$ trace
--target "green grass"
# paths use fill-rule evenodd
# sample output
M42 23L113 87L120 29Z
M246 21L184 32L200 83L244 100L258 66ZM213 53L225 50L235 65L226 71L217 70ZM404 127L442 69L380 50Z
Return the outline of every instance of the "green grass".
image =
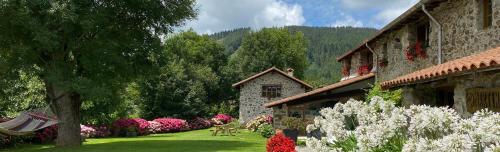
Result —
M52 145L22 145L16 148L8 149L5 151L20 152L237 152L260 152L265 151L265 147L266 139L260 136L259 134L243 130L235 136L211 136L208 128L204 130L199 130L179 133L159 134L147 136L128 138L114 138L88 139L81 147L73 148L56 148Z

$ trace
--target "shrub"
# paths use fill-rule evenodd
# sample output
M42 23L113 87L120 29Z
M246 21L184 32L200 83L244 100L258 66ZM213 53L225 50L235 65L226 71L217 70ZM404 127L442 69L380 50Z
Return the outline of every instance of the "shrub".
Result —
M150 125L148 121L140 118L135 118L131 120L135 121L137 124L137 130L139 135L145 135L149 134L148 130L149 126Z
M305 128L307 124L307 122L304 122L302 119L294 117L285 117L281 119L282 124L287 128L285 129L297 129L301 131L305 131Z
M94 137L96 133L96 130L93 128L89 126L81 125L80 126L81 129L80 130L81 134L80 132L81 136L82 136L86 138Z
M188 121L189 129L194 130L203 129L208 128L212 126L212 123L208 120L201 118L198 117L194 119Z
M268 139L266 147L267 151L268 152L295 152L295 146L294 141L286 137L281 133L279 133Z
M152 121L154 121L159 122L161 125L160 133L176 132L189 130L189 127L187 122L186 121L186 120L171 118L159 118Z
M93 125L80 125L81 129L81 135L86 138L100 138L107 137L111 135L111 131L109 129L106 125L99 125L101 126Z
M266 123L271 124L273 123L273 119L272 116L265 115L261 115L261 116L256 117L251 120L246 124L246 128L249 130L253 131L257 131L258 127L262 124Z
M154 121L149 121L149 125L150 124L148 128L148 131L153 134L160 133L161 133L162 125L161 123Z
M53 125L53 126L48 127L35 132L35 133L32 140L37 143L46 143L51 142L56 139L57 135L57 129L58 129L57 125Z
M257 132L262 136L266 138L268 138L275 134L275 131L272 125L267 123L263 123L265 124L262 124L258 127Z
M232 117L228 115L224 114L216 114L218 115L214 116L214 118L219 120L223 122L225 124L231 121L232 119Z
M321 116L316 118L314 124L307 127L308 131L314 130L320 128L321 132L326 134L326 138L321 140L317 140L313 138L308 138L307 145L312 151L328 151L337 150L348 151L354 149L357 151L405 151L409 152L418 151L485 151L488 147L492 147L500 141L500 136L498 133L500 121L500 114L486 110L475 112L471 118L463 119L452 109L441 107L432 107L424 105L413 105L408 109L395 106L393 102L384 100L380 97L373 97L369 103L352 100L347 101L345 104L338 103L332 108L325 108L320 111ZM345 127L352 120L356 121L354 128L351 130Z
M367 95L367 98L368 102L371 101L372 98L376 96L381 97L386 101L390 101L394 103L397 106L401 106L402 100L402 91L401 89L390 91L392 90L383 90L381 86L378 83L372 87L369 91Z

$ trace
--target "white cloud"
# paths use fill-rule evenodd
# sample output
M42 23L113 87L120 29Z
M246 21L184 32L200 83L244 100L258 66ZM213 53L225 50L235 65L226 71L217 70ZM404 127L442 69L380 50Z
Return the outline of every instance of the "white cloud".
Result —
M305 19L303 16L302 7L297 4L288 4L279 0L216 0L218 1L210 0L198 0L199 13L198 18L199 19L188 22L186 28L192 28L196 31L202 33L210 33L242 27L251 27L256 29L264 27L269 27L291 25L301 25L305 23Z
M353 27L363 27L363 23L360 21L355 19L351 16L347 15L343 13L341 13L342 19L338 20L337 20L332 24L331 25L331 26L336 27L352 26Z
M340 0L343 5L346 8L350 10L357 11L363 11L367 9L374 10L377 12L373 19L379 22L387 23L394 19L403 13L407 10L412 6L416 4L419 0Z

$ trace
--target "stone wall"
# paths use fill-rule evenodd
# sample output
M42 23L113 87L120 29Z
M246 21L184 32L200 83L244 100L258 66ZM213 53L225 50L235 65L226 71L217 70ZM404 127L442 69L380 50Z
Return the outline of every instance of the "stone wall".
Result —
M434 104L430 102L440 102L438 101L432 101L435 95L427 91L440 86L454 86L453 93L453 97L454 103L452 107L454 109L463 117L467 117L471 116L467 109L467 102L468 102L466 97L467 93L466 89L477 88L500 88L500 70L495 71L483 72L460 76L450 78L439 81L427 83L409 87L403 87L403 105L406 106L423 104L430 105Z
M466 56L492 48L500 46L500 0L492 0L493 10L493 25L487 29L480 28L479 15L479 8L477 0L451 0L441 4L437 7L429 11L442 25L443 30L442 53L442 59L443 63L452 60ZM380 58L382 58L383 43L388 43L388 62L387 66L378 68L377 78L379 82L387 81L406 74L434 65L438 64L438 27L431 21L431 31L429 36L430 40L430 47L426 48L427 58L416 58L414 62L409 62L406 58L403 49L413 44L415 38L415 34L414 30L417 23L425 21L429 21L428 17L424 15L419 19L400 28L392 31L381 36L369 45L376 51ZM395 40L400 39L400 44Z
M303 93L306 91L305 87L301 84L281 74L274 72L270 72L268 73L248 82L244 83L240 89L240 106L239 115L240 123L245 123L255 117L262 115L272 115L272 108L265 108L263 105L266 103L277 100L287 97ZM273 84L282 85L282 96L279 98L271 98L261 97L262 85L275 85Z

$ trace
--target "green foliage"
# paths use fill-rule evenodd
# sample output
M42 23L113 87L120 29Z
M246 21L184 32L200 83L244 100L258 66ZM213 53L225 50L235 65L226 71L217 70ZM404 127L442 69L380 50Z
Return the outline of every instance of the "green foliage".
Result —
M302 120L302 119L294 117L283 117L281 121L283 125L284 126L288 129L297 129L301 131L305 131L305 130L307 123L303 121Z
M244 38L240 48L233 55L230 60L230 64L232 64L236 71L240 72L241 79L274 66L280 69L292 68L295 69L295 75L301 79L303 76L303 71L307 68L306 49L306 44L302 32L289 33L287 29L283 28L265 28L256 32L252 32L246 36Z
M398 134L389 139L388 139L387 143L380 147L378 147L374 149L371 150L374 152L401 152L403 148L404 145L408 139L403 134L399 133Z
M306 54L309 65L304 72L304 79L312 85L317 87L336 82L341 79L341 64L336 61L336 57L355 47L364 39L375 33L377 29L367 28L339 27L316 27L294 26L284 27L291 33L302 32L307 45L307 49ZM243 37L247 36L252 31L248 28L243 28L239 29L236 29L213 34L211 37L216 39L226 46L228 54L237 50L241 45Z
M229 101L224 101L217 103L212 103L209 107L209 116L214 116L218 114L227 114L234 117L238 117L239 115L239 103L233 100Z
M258 128L257 131L262 137L269 138L276 133L275 132L275 131L272 125L267 123L263 123L265 124L261 124Z
M157 57L158 65L160 69L158 74L139 82L140 89L141 109L141 116L147 119L152 119L158 117L178 117L187 119L198 116L208 116L210 109L209 105L215 104L219 101L224 101L227 97L226 95L231 86L226 80L225 67L227 63L227 58L224 54L224 47L207 36L201 36L192 31L189 31L181 33L166 40L165 52L161 56Z
M380 85L378 83L372 87L368 92L367 94L367 98L366 98L368 102L370 101L372 97L377 96L382 97L384 100L394 102L396 106L401 106L402 100L402 91L401 89L393 90L383 90Z
M338 141L331 145L330 146L334 148L339 148L343 151L349 152L356 151L357 151L357 140L355 136L356 135L352 135L350 136L344 140Z
M0 92L0 107L2 107L0 111L0 117L15 117L19 114L18 112L26 110L45 107L46 106L45 95L45 87L42 81L36 76L35 72L30 72L20 71L12 78L4 77L0 78L0 85L2 89ZM38 69L34 68L32 69L35 71Z

